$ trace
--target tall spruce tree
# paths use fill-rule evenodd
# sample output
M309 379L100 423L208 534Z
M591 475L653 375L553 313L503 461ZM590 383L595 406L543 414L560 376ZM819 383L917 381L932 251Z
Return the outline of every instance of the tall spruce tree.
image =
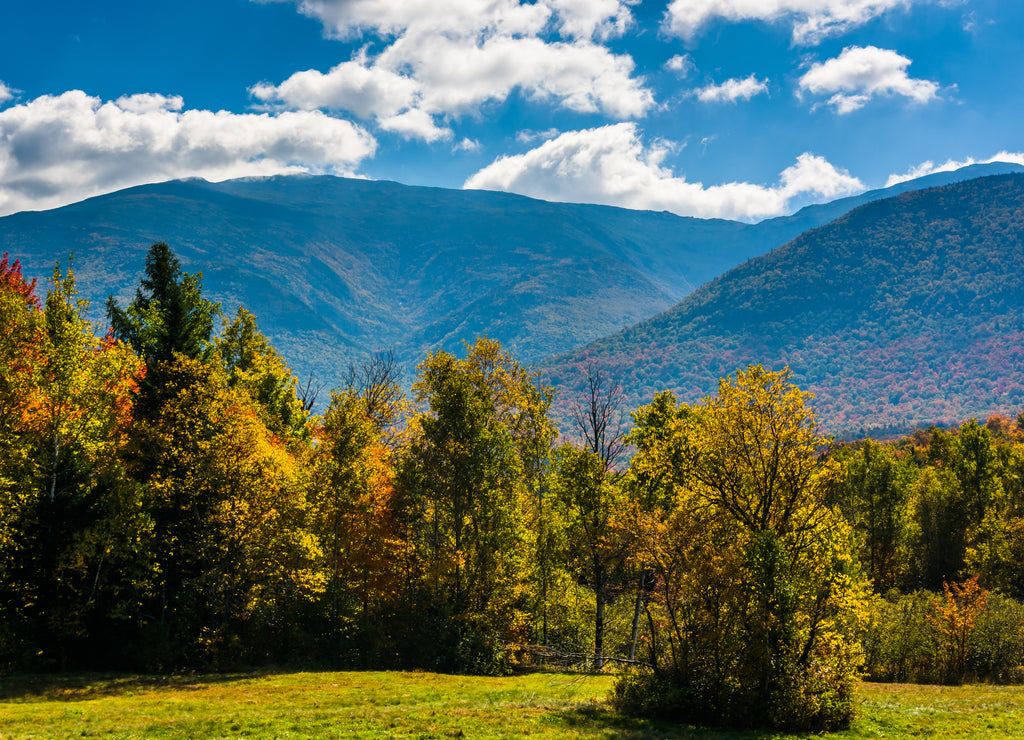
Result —
M161 403L160 389L164 384L164 370L177 354L195 359L204 357L209 350L214 321L220 310L219 305L202 297L202 273L191 274L182 272L180 262L166 243L160 242L152 245L146 257L145 272L135 297L126 309L122 309L112 295L108 297L107 310L113 334L117 339L127 342L146 363L147 373L140 386L140 412L150 417Z

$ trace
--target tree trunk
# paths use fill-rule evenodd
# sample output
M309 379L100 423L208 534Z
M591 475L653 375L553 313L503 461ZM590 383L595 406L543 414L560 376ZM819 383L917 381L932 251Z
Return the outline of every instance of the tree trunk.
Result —
M596 611L595 616L595 668L599 671L603 669L604 659L603 653L604 631L605 589L604 566L595 559L594 567L595 581Z
M633 662L635 660L636 650L638 640L640 615L642 604L642 599L645 583L646 572L643 562L640 565L640 575L637 588L632 626L631 640L628 659Z

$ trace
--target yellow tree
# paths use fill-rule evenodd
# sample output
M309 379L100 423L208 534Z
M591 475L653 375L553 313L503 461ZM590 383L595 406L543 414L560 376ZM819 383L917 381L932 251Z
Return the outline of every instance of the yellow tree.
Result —
M635 709L642 699L648 707L701 721L811 728L833 727L851 718L855 647L850 628L861 587L848 526L830 499L836 467L824 453L829 441L820 429L804 393L791 384L789 370L777 373L754 366L720 382L718 395L667 417L673 444L652 446L651 451L670 450L676 502L665 522L652 521L639 540L658 571L661 613L653 623L658 665L654 683L643 677L619 684L619 705ZM641 462L649 467L656 462L648 454Z
M424 411L412 420L410 443L402 458L400 480L403 508L423 572L424 597L442 620L439 626L451 641L476 645L449 667L476 670L495 670L502 642L524 640L529 621L528 566L531 534L527 526L530 498L523 462L535 453L527 439L545 439L544 429L528 428L538 420L529 405L543 402L543 395L530 387L532 378L494 344L481 339L462 361L443 351L430 355L420 366L420 378L413 386L417 401L425 406Z
M256 408L261 409L261 417L268 430L285 440L305 441L307 434L305 426L308 414L297 394L297 380L282 358L258 329L255 316L240 306L233 320L225 323L222 333L214 342L215 350L227 375L227 385L244 390L251 398Z
M310 525L320 542L322 556L318 560L318 568L326 582L328 615L332 634L340 638L351 637L353 628L357 628L362 639L356 641L365 661L376 647L366 638L383 609L394 601L407 579L405 566L407 542L396 511L393 464L390 450L383 440L386 435L367 414L365 399L350 390L333 393L330 405L315 431L316 445L309 462Z
M270 649L265 631L280 623L283 608L313 597L321 588L312 566L319 548L305 528L306 508L302 473L283 441L265 427L262 410L245 390L229 387L222 369L180 354L160 367L162 404L156 417L137 419L132 444L146 452L131 457L145 486L146 504L154 523L151 547L159 580L143 610L149 633L158 635L153 648L156 662L166 667L203 661L218 665Z
M110 582L119 567L139 554L130 544L138 524L132 487L126 483L118 458L131 413L131 400L142 365L128 348L108 339L98 340L84 314L88 304L77 297L73 273L62 274L57 266L43 309L41 326L27 383L20 387L24 404L20 434L32 458L32 496L24 502L19 525L21 532L17 563L26 603L32 603L32 620L37 628L35 638L45 660L60 660L74 651L67 641L85 636L85 617L110 611L116 598Z

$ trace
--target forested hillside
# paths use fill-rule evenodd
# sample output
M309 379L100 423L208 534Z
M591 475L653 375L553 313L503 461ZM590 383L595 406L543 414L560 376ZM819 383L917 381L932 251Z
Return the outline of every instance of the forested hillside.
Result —
M51 211L0 217L0 249L18 257L28 274L46 275L72 252L79 289L98 308L110 293L129 299L146 249L154 242L167 242L189 270L203 272L206 294L231 313L239 304L258 310L263 329L304 379L311 371L328 386L339 384L344 368L381 348L394 348L409 378L412 366L433 349L463 353L463 343L484 334L500 341L528 364L572 349L666 310L698 286L737 265L888 191L875 191L755 225L589 205L550 203L503 193L447 190L331 177L278 177L215 183L193 180L137 187ZM900 190L1017 167L998 163L954 173L941 173L895 187Z
M711 391L717 379L753 362L792 367L796 383L816 394L815 407L828 428L841 433L876 428L906 429L934 422L949 422L1024 407L1024 175L990 177L902 195L862 206L829 225L808 232L768 254L749 261L699 289L669 311L552 363L547 371L555 386L573 387L585 366L594 361L622 383L629 406L649 398L660 389L672 389L685 399L697 399Z
M131 295L145 251L156 240L168 243L190 271L202 271L207 294L231 312L239 305L258 307L264 329L304 376L310 370L330 386L340 381L340 370L382 348L393 348L409 368L429 349L462 350L462 343L484 332L498 338L530 361L565 350L634 323L667 308L700 283L772 244L752 239L747 225L601 207L553 204L501 193L455 191L330 177L277 177L219 183L184 181L138 187L52 211L20 214L0 219L0 248L17 256L30 274L49 274L55 261L73 253L80 290L98 307L110 291L126 300Z

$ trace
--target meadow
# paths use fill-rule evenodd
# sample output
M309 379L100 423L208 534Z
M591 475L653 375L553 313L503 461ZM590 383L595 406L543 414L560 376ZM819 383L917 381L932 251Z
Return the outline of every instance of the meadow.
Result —
M306 672L217 675L148 676L15 676L0 679L0 735L1 739L76 737L127 738L391 738L621 738L626 740L755 738L781 740L806 736L766 732L732 732L619 717L602 703L613 677L541 672L509 677L471 677L412 672ZM858 718L847 731L813 735L818 738L914 738L925 737L992 738L1024 736L1024 688L980 685L956 687L863 683L858 688Z

